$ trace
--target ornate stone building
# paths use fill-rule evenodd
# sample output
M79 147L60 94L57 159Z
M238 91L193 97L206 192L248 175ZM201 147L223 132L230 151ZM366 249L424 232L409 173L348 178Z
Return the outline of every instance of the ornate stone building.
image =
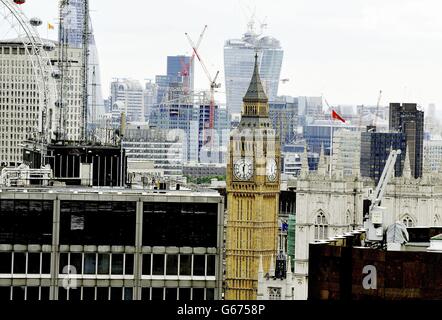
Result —
M368 179L361 179L359 173L359 165L355 162L353 176L343 176L342 168L338 165L331 174L326 167L324 157L321 153L318 170L309 172L305 153L302 157L303 164L300 177L295 181L296 191L296 230L294 270L295 282L295 300L307 300L309 243L340 235L363 226L363 208L364 200L368 199L375 186L373 181ZM412 177L410 167L410 158L407 152L402 177L392 178L389 184L381 205L386 208L384 219L385 227L397 221L402 221L408 227L419 227L442 226L442 169L438 173L432 172L428 162L424 163L423 177L418 179ZM338 164L340 163L339 154L335 154Z

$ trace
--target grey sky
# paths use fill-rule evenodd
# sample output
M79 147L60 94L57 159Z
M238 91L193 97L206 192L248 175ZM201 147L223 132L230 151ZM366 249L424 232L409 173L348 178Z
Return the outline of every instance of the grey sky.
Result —
M266 33L281 40L285 53L281 77L291 79L288 83L280 85L280 94L295 95L324 95L330 104L375 104L380 88L384 91L383 103L394 101L414 101L424 106L433 101L442 107L441 77L442 73L442 2L438 0L259 0L226 0L222 1L202 0L123 1L119 0L91 0L92 17L100 58L104 92L107 96L109 83L112 77L129 77L141 80L166 72L166 55L190 53L190 47L184 35L187 31L195 41L204 25L209 26L200 51L210 71L214 74L218 69L223 73L223 46L226 39L240 37L245 30L250 11L246 7L256 7L257 17L269 24ZM28 16L39 16L46 21L56 22L58 0L28 0L24 10ZM201 68L196 65L196 87L205 89L209 85ZM46 37L45 26L40 32ZM56 38L56 31L49 34ZM219 98L224 100L220 93Z

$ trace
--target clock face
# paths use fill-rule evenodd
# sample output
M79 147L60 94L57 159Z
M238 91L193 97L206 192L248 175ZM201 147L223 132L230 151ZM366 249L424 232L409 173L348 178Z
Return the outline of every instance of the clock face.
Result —
M277 164L275 159L269 159L267 160L266 169L266 173L268 181L274 182L277 178Z
M249 180L252 178L253 174L253 160L250 158L240 158L234 162L233 171L235 177L240 180Z

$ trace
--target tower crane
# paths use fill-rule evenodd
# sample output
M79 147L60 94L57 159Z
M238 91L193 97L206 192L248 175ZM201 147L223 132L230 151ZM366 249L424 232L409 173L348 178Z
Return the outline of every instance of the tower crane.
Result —
M382 96L382 90L380 90L377 102L376 111L374 120L373 125L375 128L377 125L377 121L379 109Z
M216 82L219 75L219 71L218 70L215 76L216 77L212 77L205 64L198 52L198 48L188 34L189 33L185 33L186 36L192 48L194 53L201 65L210 83L210 108L209 125L209 129L213 129L214 127L214 113L215 106L214 95L215 89L220 88L221 84Z
M184 80L184 90L185 94L189 94L190 78L189 80L190 75L190 71L191 71L195 56L195 51L192 50L192 54L189 62L185 64L184 58L180 58L181 70L181 76L183 76ZM204 36L205 32L207 28L207 25L205 25L203 30L200 35L195 47L196 47L197 51L199 47Z
M401 153L400 149L396 150L391 150L391 151L387 160L381 176L374 193L370 196L371 204L365 218L364 227L367 231L367 240L373 242L379 242L383 240L384 226L384 214L385 208L381 206L381 202L383 198L387 188L388 183L392 176L397 158Z

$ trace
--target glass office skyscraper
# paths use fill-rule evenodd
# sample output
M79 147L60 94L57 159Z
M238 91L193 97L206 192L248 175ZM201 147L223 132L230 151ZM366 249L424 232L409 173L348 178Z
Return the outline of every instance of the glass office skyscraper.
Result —
M226 86L226 95L227 107L230 113L240 113L242 106L242 100L247 90L253 72L255 51L257 51L260 68L259 72L267 95L270 101L274 101L277 96L282 62L283 58L283 51L279 41L272 37L260 35L254 32L253 26L250 26L248 32L240 39L231 39L226 41L224 48L224 62Z

